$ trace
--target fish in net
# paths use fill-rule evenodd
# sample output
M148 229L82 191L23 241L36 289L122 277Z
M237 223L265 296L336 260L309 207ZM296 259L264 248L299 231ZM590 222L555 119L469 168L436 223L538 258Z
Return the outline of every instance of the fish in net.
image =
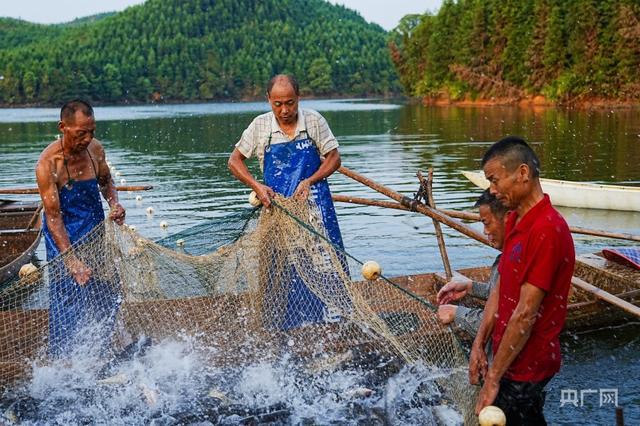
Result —
M67 252L19 280L5 285L1 291L0 379L12 404L23 400L19 391L40 389L40 397L48 396L36 384L45 372L63 384L68 379L85 390L82 394L114 399L94 389L112 382L132 385L145 398L148 416L173 415L180 411L177 396L170 410L162 399L164 378L147 385L142 372L152 370L148 347L175 341L187 345L195 358L189 362L189 390L199 395L182 396L196 405L182 411L199 413L192 420L255 417L259 420L296 423L304 420L304 413L293 413L280 401L268 400L236 406L228 401L242 399L237 388L248 381L242 376L257 365L285 372L279 384L299 389L302 398L321 399L335 394L334 402L379 396L359 411L340 414L349 418L390 416L403 423L401 416L416 409L424 419L424 406L446 407L459 413L458 422L474 423L475 388L468 385L466 353L452 330L439 322L433 305L384 277L372 281L352 279L351 274L362 263L330 243L323 229L321 217L314 203L276 197L273 208L243 212L239 220L226 220L187 231L179 236L187 242L182 250L174 250L178 235L155 243L128 229L105 221ZM76 284L68 269L75 257L92 269L91 279L84 287ZM68 367L84 357L89 374L73 380L59 376ZM403 377L419 378L408 395ZM334 390L337 374L349 388ZM215 418L202 401L215 405Z

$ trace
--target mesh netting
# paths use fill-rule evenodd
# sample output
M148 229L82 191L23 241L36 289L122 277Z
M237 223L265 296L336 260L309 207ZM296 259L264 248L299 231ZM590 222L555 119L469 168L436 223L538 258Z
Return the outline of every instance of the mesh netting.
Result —
M1 290L0 380L9 388L28 378L36 366L73 357L78 348L99 348L99 358L108 359L143 338L159 342L168 337L188 339L208 364L224 368L235 368L261 361L292 357L313 376L322 360L353 360L353 353L374 354L381 359L398 359L407 364L421 364L433 375L438 391L445 395L445 401L461 413L465 423L473 423L474 390L468 384L466 355L451 329L440 324L432 306L406 289L383 278L373 281L353 281L349 271L359 269L358 262L330 244L322 230L322 221L314 204L278 198L271 210L244 214L242 220L219 227L214 235L204 226L155 243L128 229L106 221L65 254ZM90 281L82 287L75 282L69 270L77 266L77 258L92 270ZM208 244L190 245L188 236L199 236ZM182 238L188 241L184 248L176 248Z

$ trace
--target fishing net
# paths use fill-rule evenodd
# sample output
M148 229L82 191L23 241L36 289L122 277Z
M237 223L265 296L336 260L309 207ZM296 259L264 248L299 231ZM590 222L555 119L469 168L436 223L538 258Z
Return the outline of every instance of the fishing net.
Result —
M248 210L234 220L220 220L218 225L193 228L179 235L154 242L125 227L105 221L68 252L1 290L0 379L8 390L28 378L35 367L60 360L69 360L89 346L104 361L132 348L139 350L143 341L160 342L167 338L187 340L206 362L224 370L287 358L312 377L341 363L355 365L375 355L374 366L382 365L382 360L399 359L404 366L421 365L420 373L434 378L430 394L442 394L440 401L461 413L460 421L473 424L474 389L468 385L466 356L453 331L439 323L433 306L408 289L420 292L419 283L403 281L351 279L360 272L360 262L329 243L314 203L277 198L272 209ZM72 272L81 262L92 271L88 283L78 286ZM103 379L116 373L118 369L102 369Z

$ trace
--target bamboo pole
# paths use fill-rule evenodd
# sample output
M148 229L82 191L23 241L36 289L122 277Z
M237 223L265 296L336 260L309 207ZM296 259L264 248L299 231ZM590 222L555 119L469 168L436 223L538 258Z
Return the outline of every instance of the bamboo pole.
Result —
M596 230L578 227L570 227L571 232L574 233L595 236L617 239L622 239L627 240L636 241L640 242L640 236L624 233L616 233L599 230Z
M27 231L31 229L35 224L43 208L43 204L41 201L38 205L38 206L26 228Z
M38 188L5 188L0 190L0 194L12 194L16 195L31 194L39 194ZM149 185L140 185L138 186L116 186L116 191L144 191L153 189L153 186Z
M400 194L382 185L343 166L338 169L340 173L357 181L393 199L410 210L419 212L436 220L458 231L467 236L487 245L491 245L485 236L471 228L454 219L440 211L439 211Z
M571 281L573 285L592 294L598 298L638 317L640 317L640 308L602 289L584 281L579 278L574 276Z
M432 219L437 239L438 245L446 275L447 281L449 281L453 276L447 252L443 233L439 221ZM427 184L427 196L430 207L436 209L435 201L433 197L432 187L433 177L433 169L429 168ZM422 173L418 172L418 177L421 182L423 181Z
M412 211L409 208L395 202L381 201L358 197L349 196L334 194L333 197L334 201L388 208L406 211ZM577 234L588 235L616 239L620 239L640 242L640 236L626 233L617 233L601 230L570 226L569 228L572 233ZM453 218L470 221L480 221L479 214L473 212L441 209L437 210Z
M626 233L618 233L601 230L572 226L568 226L572 234L577 234L595 236L607 238L628 240L640 242L640 236ZM472 221L480 221L480 216L476 213L465 211L446 210L442 209L441 211L454 218Z
M489 241L484 236L440 211L432 208L400 194L382 185L343 166L338 169L340 173L357 181L395 200L408 210L419 212L439 221L480 242L490 246ZM640 317L640 309L634 305L621 299L610 293L582 280L574 276L571 281L572 284L592 294L596 297L632 314Z
M602 289L586 282L577 277L572 277L571 282L574 286L578 287L587 292L592 294L596 297L619 308L636 315L640 312L640 309L634 305ZM400 204L387 201L383 201L371 200L366 198L352 197L344 195L332 195L334 201L380 207L406 211L412 211L411 209ZM469 213L461 212L471 216L474 213ZM418 209L418 213L423 213Z
M408 208L396 202L375 200L370 199L366 198L358 197L336 194L332 194L333 201L339 202L380 207L393 209L405 211L412 211Z

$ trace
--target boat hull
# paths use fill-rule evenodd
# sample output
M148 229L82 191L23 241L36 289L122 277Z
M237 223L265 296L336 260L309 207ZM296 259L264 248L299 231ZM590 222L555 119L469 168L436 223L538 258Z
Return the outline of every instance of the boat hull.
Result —
M216 307L246 306L246 295L226 295L202 296L189 298L156 300L140 302L124 302L121 307L122 321L130 331L154 329L143 321L155 318L166 318L166 324L162 328L162 333L203 333L218 346L231 346L241 340L234 333L230 333L224 311ZM31 366L28 360L36 358L47 347L48 333L48 309L23 309L15 307L11 309L0 309L0 341L4 342L0 350L0 386L7 385L14 380L29 374ZM640 271L614 263L595 255L577 257L575 275L636 305L640 305ZM573 286L570 296L565 331L577 331L591 328L621 324L633 317L624 311L598 299L592 294ZM391 278L394 283L436 306L437 291L445 281L440 274L428 273ZM477 281L486 281L490 271L489 267L462 269L459 273ZM371 306L378 314L389 314L389 307L396 309L397 305L381 299ZM468 306L482 307L484 302L468 296L460 302ZM367 287L371 290L381 286L380 282L359 282L354 285ZM407 313L419 308L420 303L407 307ZM206 312L206 318L193 317L194 313ZM472 338L460 330L459 334L469 342ZM154 316L147 316L144 312L153 312Z
M540 181L544 192L548 194L553 204L559 206L608 210L633 211L640 211L640 187L609 185L575 182L541 178ZM481 172L462 171L463 175L475 185L483 189L489 188L489 183Z
M41 237L41 219L38 208L38 203L5 202L0 205L0 246L2 249L0 256L0 283L8 281L15 277L23 265L30 262L39 244ZM36 216L31 228L27 229L34 216Z

